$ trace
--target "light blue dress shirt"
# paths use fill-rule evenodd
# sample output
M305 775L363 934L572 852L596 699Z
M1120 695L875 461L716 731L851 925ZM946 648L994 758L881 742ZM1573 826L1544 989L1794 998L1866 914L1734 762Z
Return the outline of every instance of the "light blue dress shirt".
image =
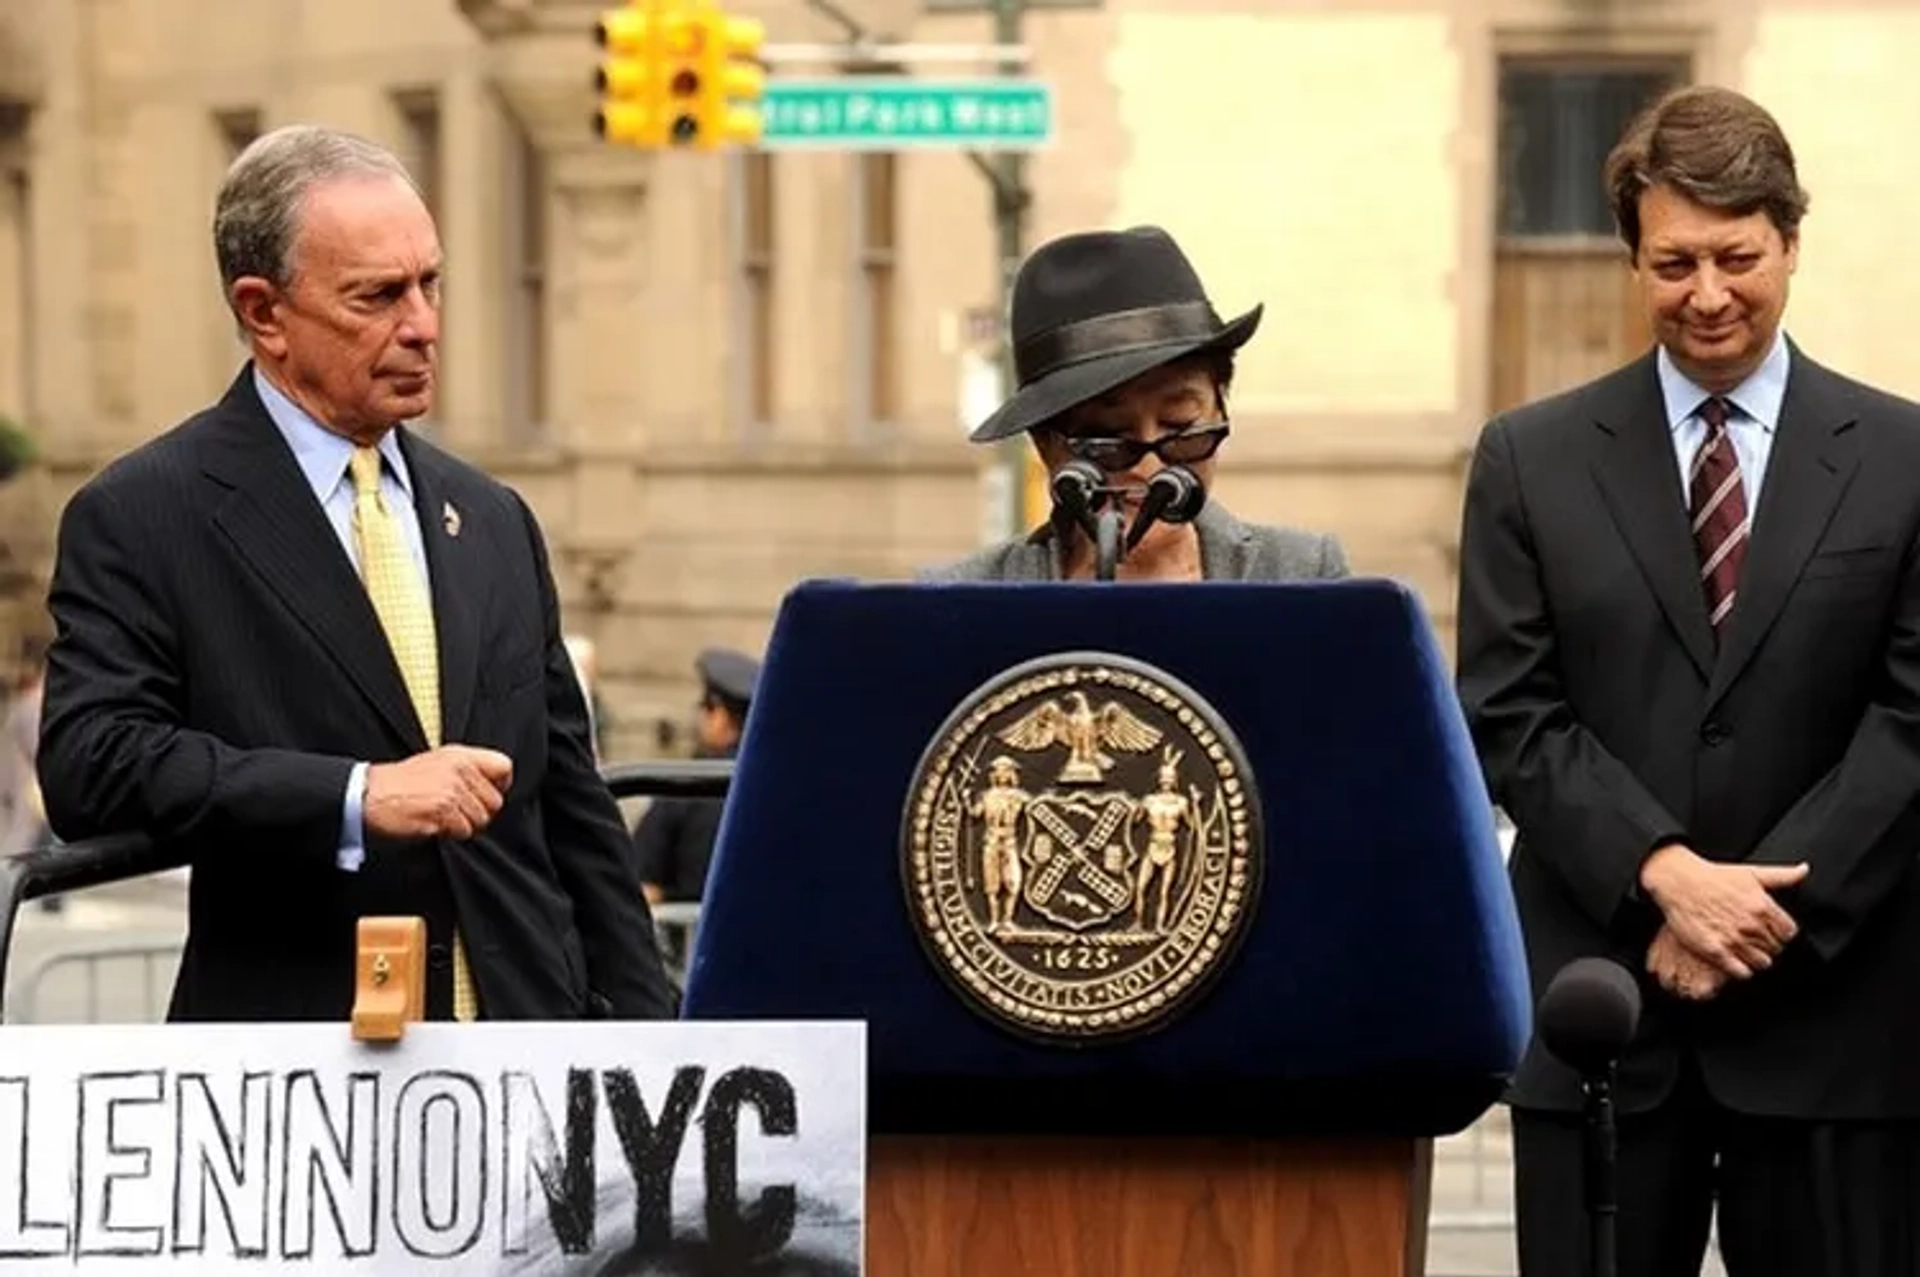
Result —
M301 470L348 557L358 571L358 554L353 529L354 491L348 469L355 445L348 439L325 428L279 390L255 368L253 381L266 411L287 442ZM430 580L410 478L396 435L390 430L377 445L384 462L381 478L381 495L397 517L408 548L424 583ZM351 772L344 799L338 863L343 870L356 872L365 859L363 812L367 762L357 763Z
M1757 369L1723 398L1732 406L1726 423L1740 471L1750 523L1757 511L1788 380L1790 353L1784 333L1778 333L1770 351ZM1698 410L1712 394L1691 382L1675 365L1663 345L1656 354L1659 381L1670 426L1683 495L1688 491L1688 481L1694 457L1706 437L1707 427Z

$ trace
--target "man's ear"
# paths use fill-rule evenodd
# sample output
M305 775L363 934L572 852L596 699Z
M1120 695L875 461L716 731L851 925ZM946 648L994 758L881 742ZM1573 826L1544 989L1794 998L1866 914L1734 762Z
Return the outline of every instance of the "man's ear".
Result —
M282 292L267 279L256 276L246 276L234 281L229 290L229 300L243 330L253 345L263 353L276 358L284 358L287 345L281 312Z

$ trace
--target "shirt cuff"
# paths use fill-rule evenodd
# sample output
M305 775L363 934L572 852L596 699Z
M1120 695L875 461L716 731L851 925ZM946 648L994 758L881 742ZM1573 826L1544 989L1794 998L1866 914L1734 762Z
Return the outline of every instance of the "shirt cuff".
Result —
M363 812L365 787L368 763L363 762L355 764L349 776L344 799L340 843L337 855L338 868L347 872L357 872L365 859Z

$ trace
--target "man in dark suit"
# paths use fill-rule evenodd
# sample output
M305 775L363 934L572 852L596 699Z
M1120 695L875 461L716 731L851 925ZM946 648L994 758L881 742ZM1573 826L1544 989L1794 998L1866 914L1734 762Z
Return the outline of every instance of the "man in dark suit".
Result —
M264 136L234 162L218 198L213 235L225 293L254 355L219 403L110 465L73 497L63 514L49 604L58 631L50 654L39 765L52 826L66 840L140 830L191 855L190 929L169 1016L175 1020L343 1020L351 1010L356 921L361 915L423 915L429 927L429 1018L543 1019L668 1017L673 1004L617 807L593 765L585 705L560 636L555 590L537 522L519 497L406 428L432 405L441 255L432 219L404 170L388 153L354 136L299 126Z
M1511 871L1537 993L1570 959L1604 954L1641 973L1648 999L1639 1034L1620 1065L1620 1274L1638 1277L1697 1275L1716 1198L1723 1255L1732 1276L1884 1277L1915 1272L1920 1177L1920 873L1920 408L1820 367L1780 332L1806 201L1788 142L1765 110L1732 92L1701 87L1665 98L1631 127L1607 165L1608 188L1658 346L1625 369L1489 423L1473 458L1463 523L1458 682L1492 793L1518 827ZM1512 1086L1521 1267L1526 1277L1585 1274L1579 1082L1535 1042Z

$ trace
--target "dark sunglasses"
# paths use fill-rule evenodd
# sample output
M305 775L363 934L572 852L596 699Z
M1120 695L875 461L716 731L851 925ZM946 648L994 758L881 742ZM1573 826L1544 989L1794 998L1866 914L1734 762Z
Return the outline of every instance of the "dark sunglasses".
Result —
M1211 458L1230 433L1230 423L1220 420L1149 441L1125 436L1061 435L1065 445L1076 458L1090 462L1109 474L1123 472L1135 466L1150 452L1166 465L1189 465Z

